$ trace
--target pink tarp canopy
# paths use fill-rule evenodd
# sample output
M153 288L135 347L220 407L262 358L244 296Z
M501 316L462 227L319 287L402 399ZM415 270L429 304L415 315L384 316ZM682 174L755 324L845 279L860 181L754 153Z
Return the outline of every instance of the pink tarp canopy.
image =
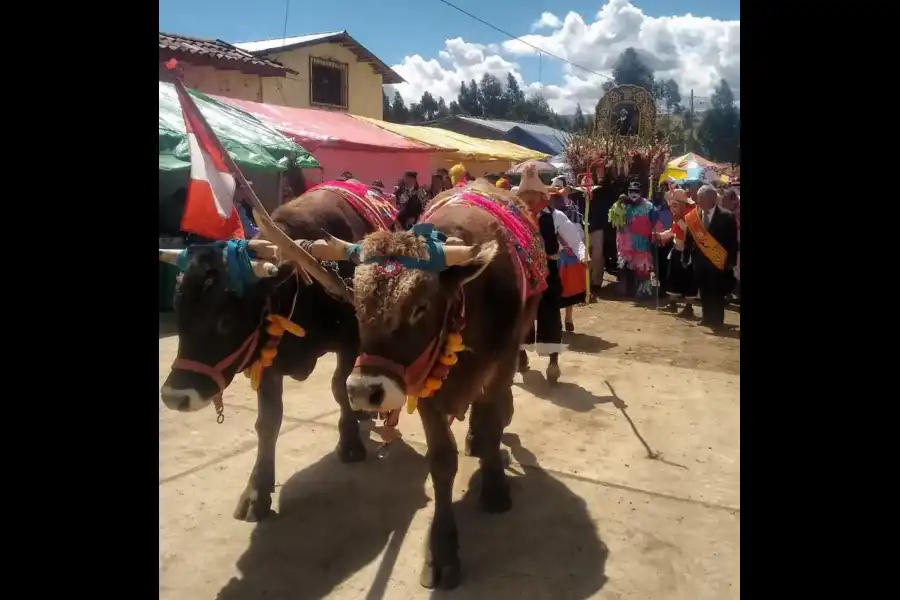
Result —
M430 154L448 149L438 148L408 139L356 119L344 113L324 110L293 108L216 96L216 99L249 112L296 141L314 155L322 166L325 180L336 178L344 169L352 172L357 179L370 184L375 179L382 179L389 191L406 170L418 171L420 184L428 186L430 179Z

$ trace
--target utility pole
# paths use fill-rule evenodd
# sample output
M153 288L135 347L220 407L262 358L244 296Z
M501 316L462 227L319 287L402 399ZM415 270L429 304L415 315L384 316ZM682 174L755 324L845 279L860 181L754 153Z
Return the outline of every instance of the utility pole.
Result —
M694 112L694 92L693 87L690 92L690 106L689 110L690 120L690 132L689 136L685 140L685 153L689 152L689 146L691 146L690 142L693 140L695 115Z

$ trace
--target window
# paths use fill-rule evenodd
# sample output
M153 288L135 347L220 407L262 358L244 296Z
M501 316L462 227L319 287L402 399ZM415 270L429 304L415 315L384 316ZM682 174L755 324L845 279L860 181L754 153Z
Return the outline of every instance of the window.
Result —
M348 65L334 60L315 57L310 57L310 101L313 106L348 109Z

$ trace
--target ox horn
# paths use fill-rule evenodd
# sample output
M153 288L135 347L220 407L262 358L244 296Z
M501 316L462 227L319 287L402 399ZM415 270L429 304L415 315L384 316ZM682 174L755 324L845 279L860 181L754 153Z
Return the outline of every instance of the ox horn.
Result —
M251 266L254 273L261 278L273 277L277 275L278 271L278 267L273 263L266 261L250 260ZM159 260L173 266L177 266L177 262L180 251L169 249L159 249Z
M280 251L283 258L295 263L304 271L319 282L327 292L340 299L348 302L352 302L352 293L337 275L327 270L308 252L296 243L274 223L271 217L259 201L255 200L253 211L257 223L261 231Z
M447 267L462 265L476 258L481 250L481 246L473 246L451 245L444 244L444 254Z

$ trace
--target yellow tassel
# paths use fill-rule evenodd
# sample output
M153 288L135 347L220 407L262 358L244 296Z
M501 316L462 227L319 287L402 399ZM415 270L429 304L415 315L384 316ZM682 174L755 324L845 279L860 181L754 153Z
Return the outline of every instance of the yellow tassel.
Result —
M447 345L455 345L457 346L462 345L463 341L462 335L458 333L450 333L447 337Z
M425 380L424 386L426 390L433 391L439 390L442 386L442 380L434 377L430 377Z
M270 315L269 318L272 323L276 323L282 327L286 331L295 336L301 337L305 336L306 333L304 329L295 323L280 315Z
M458 361L458 357L453 353L449 353L440 357L439 360L440 363L447 366L451 366L455 365Z
M251 387L254 391L258 391L260 382L261 366L259 362L255 362L251 367L250 380Z
M418 402L418 397L414 396L407 396L407 413L411 414L416 411Z
M466 348L466 346L462 344L452 344L448 342L444 350L449 353L456 353L464 351Z

